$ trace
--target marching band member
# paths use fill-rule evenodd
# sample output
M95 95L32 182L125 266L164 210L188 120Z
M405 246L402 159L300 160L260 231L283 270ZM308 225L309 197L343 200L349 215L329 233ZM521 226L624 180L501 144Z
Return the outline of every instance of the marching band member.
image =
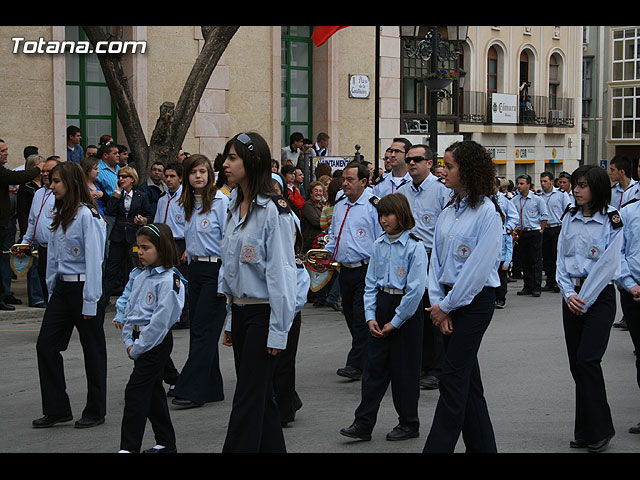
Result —
M431 305L428 309L431 319L444 335L445 353L439 385L440 394L430 431L423 452L453 452L461 432L468 452L496 452L494 433L484 395L477 356L482 338L492 318L495 306L495 289L500 283L497 270L502 240L502 216L498 205L491 199L495 184L495 167L489 153L480 145L472 141L455 142L445 152L444 158L446 186L454 190L456 194L451 204L440 215L436 224L428 277L428 288Z
M336 261L341 264L339 283L342 297L343 313L352 338L352 346L347 358L345 367L338 369L337 374L355 380L360 379L362 370L366 357L366 348L368 337L363 299L366 274L373 243L383 232L378 221L377 210L377 199L367 188L369 169L359 162L351 162L344 169L342 174L344 195L336 201L331 225L329 229L329 241L325 247Z
M92 427L104 423L106 411L106 345L103 327L104 316L97 311L102 291L102 263L104 255L106 234L106 224L99 214L79 165L72 162L62 162L50 171L50 186L56 200L47 257L47 281L49 300L36 345L44 417L33 421L33 428L50 427L58 423L72 420L71 406L66 392L62 353L67 348L74 326L78 331L83 350L88 387L87 402L81 418L74 424L78 428Z
M185 161L183 176L186 180L179 201L185 213L185 226L184 233L186 249L182 256L182 261L188 261L188 284L190 330L189 356L181 372L173 392L174 398L171 404L184 408L199 407L206 403L224 400L223 383L219 365L218 341L224 325L225 311L225 297L218 294L218 285L221 266L221 248L222 234L229 201L228 197L216 188L214 174L210 160L205 155L193 154Z
M394 405L399 418L399 424L385 437L391 441L405 440L419 436L418 402L420 395L420 377L424 312L422 301L425 289L428 260L426 251L419 237L411 232L416 223L405 195L396 193L383 196L378 205L379 222L386 233L375 241L366 277L364 300L367 323L370 334L368 341L368 352L362 375L361 402L355 412L355 420L351 426L340 431L345 436L370 441L381 402L390 382L392 387Z
M237 379L232 408L223 452L285 452L286 448L277 404L274 397L273 380L276 357L280 351L286 348L288 333L295 315L296 299L296 266L294 249L295 225L291 211L285 199L274 194L271 172L271 152L265 140L256 133L242 133L233 137L225 146L223 165L227 178L237 186L232 193L221 248L224 271L220 281L220 290L229 300L230 319L225 330L223 344L233 347Z
M615 288L613 284L620 272L620 257L623 240L623 228L619 213L610 205L611 193L610 183L605 171L596 165L583 165L572 173L571 181L576 204L567 209L563 219L558 245L557 271L556 278L563 297L562 309L564 330L570 368L576 387L576 410L574 433L574 440L569 443L572 448L584 448L596 452L604 450L615 433L606 394L606 390L601 365L601 360L606 350L612 325L616 314Z

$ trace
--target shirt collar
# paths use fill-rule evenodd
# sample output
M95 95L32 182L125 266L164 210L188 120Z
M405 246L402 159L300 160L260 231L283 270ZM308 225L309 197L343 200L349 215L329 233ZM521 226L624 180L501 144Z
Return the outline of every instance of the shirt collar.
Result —
M413 191L418 192L421 190L425 190L427 186L431 183L436 179L435 175L428 173L428 174L418 187L417 189L415 185L415 184L411 179L411 187Z
M578 209L577 213L572 217L572 221L579 220L585 223L592 221L602 224L605 222L605 216L600 211L595 213L590 217L585 217L583 214L582 209Z
M406 244L408 240L410 232L406 229L399 237L392 241L391 241L386 233L382 236L384 242L388 244L390 244L398 242L404 247Z

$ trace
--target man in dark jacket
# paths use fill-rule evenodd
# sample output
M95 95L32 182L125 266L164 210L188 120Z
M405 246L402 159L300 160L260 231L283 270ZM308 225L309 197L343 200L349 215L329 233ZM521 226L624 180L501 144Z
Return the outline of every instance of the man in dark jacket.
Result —
M41 174L41 163L31 169L23 171L14 171L9 169L5 166L8 160L8 147L5 141L0 139L0 239L4 240L9 230L15 232L15 218L10 218L11 206L11 202L9 190L10 185L20 185L29 182ZM15 310L15 307L6 303L5 300L11 295L10 288L11 283L10 254L1 253L0 262L0 310ZM10 228L10 222L14 222L14 228ZM4 244L2 250L6 250Z

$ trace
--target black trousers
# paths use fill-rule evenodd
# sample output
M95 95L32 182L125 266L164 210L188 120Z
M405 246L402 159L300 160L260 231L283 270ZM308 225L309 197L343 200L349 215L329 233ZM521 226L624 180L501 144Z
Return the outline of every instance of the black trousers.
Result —
M223 453L247 453L254 452L285 453L286 449L280 419L278 407L275 400L273 385L273 377L277 356L270 355L267 351L267 340L269 329L270 306L266 304L259 305L232 306L232 341L237 379L227 433L223 448Z
M546 287L553 287L557 286L556 277L557 243L561 229L561 225L554 227L546 227L543 233L542 245L543 267L546 277Z
M105 261L103 288L103 293L104 301L108 304L110 297L116 292L120 292L123 285L123 276L125 277L124 284L128 281L129 272L133 269L133 265L131 257L131 251L132 245L124 240L121 241L110 241L109 246L108 255Z
M508 291L508 287L507 278L508 271L503 269L504 262L501 261L498 268L498 274L500 281L500 286L496 287L496 300L500 300L505 301L506 299L506 295Z
M352 338L351 348L347 356L346 365L362 370L366 358L369 333L365 318L363 297L367 270L367 265L354 268L341 267L339 278L341 292L343 313Z
M438 377L440 373L442 360L444 356L444 343L443 336L439 329L430 321L428 313L423 313L424 320L423 333L422 356L422 369L425 375L432 375ZM422 299L423 309L431 306L427 289Z
M562 310L564 331L570 369L575 385L576 404L574 434L575 440L591 443L604 439L615 432L607 399L606 390L601 362L607 347L611 329L616 312L615 290L613 285L607 285L600 294L594 304L582 315L574 315L563 300ZM575 288L579 296L579 287Z
M537 229L532 231L523 231L520 235L518 242L518 247L523 274L524 290L531 292L541 290L542 272L542 233Z
M38 264L37 269L40 282L43 294L46 302L48 301L48 290L46 282L46 276L47 254L47 247L40 245L37 250L38 252Z
M621 306L624 311L629 333L635 350L635 359L637 384L640 388L640 303L635 301L629 292L625 290L620 290L620 298Z
M495 288L485 287L473 300L471 304L449 313L453 323L453 334L444 336L445 354L439 385L440 394L430 431L422 453L453 453L461 433L468 453L495 453L497 449L493 429L484 395L477 355L484 334L490 323L495 307Z
M134 368L125 389L125 405L121 428L121 438L120 449L132 452L140 452L147 420L149 420L153 431L156 443L172 449L176 446L175 432L171 420L165 392L162 384L164 371L173 347L173 338L170 330L161 343L152 349L144 353L134 361Z
M295 413L300 407L302 403L295 389L296 375L296 370L295 365L301 326L301 312L298 312L295 316L288 335L286 348L277 355L273 382L276 401L279 409L281 422L291 422L295 420Z
M36 345L43 411L44 415L61 415L72 412L66 389L62 352L67 349L74 327L77 329L84 356L85 368L88 390L85 408L82 413L82 418L95 419L103 418L106 413L106 389L107 355L105 336L103 326L104 314L87 319L82 317L83 293L84 282L65 282L58 278L43 318Z
M190 262L189 268L190 330L190 338L188 358L180 374L174 390L175 396L200 404L224 400L222 376L220 370L218 345L226 314L226 297L217 295L218 285L218 274L222 263L198 262Z
M188 282L189 279L189 272L188 263L181 260L183 254L186 249L186 244L185 239L174 239L179 259L180 259L179 263L177 267L179 271ZM184 305L180 319L180 323L185 326L185 327L189 325L189 310L188 303L189 305L188 290L185 296L185 300Z
M375 425L380 404L390 383L392 388L392 399L401 424L415 431L419 430L418 404L420 393L419 385L422 354L422 340L424 318L422 301L414 314L400 328L393 331L386 337L376 338L369 334L368 355L364 365L361 382L361 402L355 412L355 421L370 432ZM381 291L377 293L376 320L381 329L392 320L396 309L402 299L402 295L392 295Z

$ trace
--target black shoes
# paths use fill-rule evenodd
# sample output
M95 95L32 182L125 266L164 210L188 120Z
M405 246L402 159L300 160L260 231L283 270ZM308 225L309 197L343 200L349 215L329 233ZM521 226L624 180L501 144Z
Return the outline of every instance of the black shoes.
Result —
M340 434L347 437L352 438L358 439L366 441L371 441L371 432L366 430L361 426L354 422L350 427L344 428L340 430Z
M6 303L3 301L1 301L0 304L0 311L14 311L15 309L15 307Z
M414 430L406 426L398 424L394 429L385 436L388 441L400 441L418 437L419 435L419 430Z
M23 302L12 294L5 296L4 301L5 304L12 305L21 305L22 303Z
M588 451L594 453L599 453L605 450L608 446L610 442L614 435L612 433L611 435L597 442L589 444L587 446Z
M541 291L539 290L535 290L530 294L534 297L540 297L541 295Z
M361 370L356 368L348 365L344 367L337 370L337 375L354 380L360 380L362 374Z
M500 300L496 300L495 304L495 308L502 309L504 309L506 304L505 300L501 299Z
M79 420L75 422L74 427L77 428L90 428L99 425L103 424L105 422L105 418L104 417L97 419L96 419L84 418L84 417Z
M556 285L551 286L547 285L541 288L543 289L540 289L544 292L550 292L559 293L560 291L559 287Z
M47 305L45 302L42 302L34 304L29 304L29 307L32 308L41 308L43 309L47 307Z
M173 398L172 403L174 405L182 408L183 409L197 408L202 406L202 404L194 402L190 400L176 397L177 398Z
M33 421L32 424L33 428L48 428L53 426L56 424L71 421L73 417L70 412L69 414L57 415L45 415L42 417Z
M640 434L640 423L636 424L638 425L629 428L629 433L634 434Z
M175 447L170 448L166 447L163 447L159 445L156 445L156 446L146 450L142 451L142 453L177 453L177 448Z
M541 295L541 290L533 290L533 291L525 289L523 289L519 291L516 294L521 296L530 295L534 297L540 297Z

